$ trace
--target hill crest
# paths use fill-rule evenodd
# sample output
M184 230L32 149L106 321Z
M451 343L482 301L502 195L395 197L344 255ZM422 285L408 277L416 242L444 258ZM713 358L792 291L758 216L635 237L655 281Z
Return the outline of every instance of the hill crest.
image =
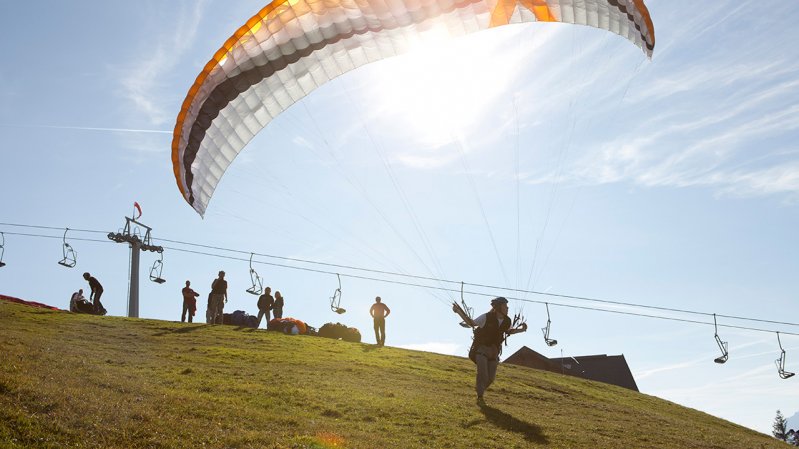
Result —
M295 336L237 327L83 315L34 308L0 301L0 350L7 362L0 364L0 437L12 447L118 447L421 448L595 447L608 448L761 448L785 446L768 436L691 409L625 389L548 372L507 365L500 366L497 380L486 395L486 406L478 406L473 399L474 365L466 358L344 342L315 337Z

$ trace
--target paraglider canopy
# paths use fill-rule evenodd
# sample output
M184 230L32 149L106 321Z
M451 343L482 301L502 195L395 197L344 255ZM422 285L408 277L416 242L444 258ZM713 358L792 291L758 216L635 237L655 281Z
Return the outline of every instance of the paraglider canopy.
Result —
M655 44L654 26L643 0L433 0L384 2L380 0L274 0L251 18L228 39L204 67L188 92L176 121L172 144L173 168L177 184L184 198L202 216L221 177L238 154L256 134L282 112L321 85L338 76L363 65L407 52L413 47L435 39L440 40L442 33L454 37L508 24L537 21L570 23L600 28L627 38L651 57Z

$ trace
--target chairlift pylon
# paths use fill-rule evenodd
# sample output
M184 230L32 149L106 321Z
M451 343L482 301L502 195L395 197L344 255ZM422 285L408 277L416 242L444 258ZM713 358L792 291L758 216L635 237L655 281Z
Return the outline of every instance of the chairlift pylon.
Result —
M76 253L69 243L67 243L66 238L69 228L65 228L65 231L62 240L62 253L63 257L58 263L58 264L68 268L72 268L76 266L77 260L76 261L77 256Z
M338 314L342 314L346 312L346 310L340 307L340 303L342 294L342 288L341 283L340 276L337 272L338 288L334 291L333 295L330 299L330 307L332 311Z
M716 314L713 314L714 320L715 335L714 336L718 346L722 354L722 355L714 359L714 363L722 364L726 363L729 357L728 346L728 342L722 341L718 334L718 328L716 318Z
M7 264L3 261L4 251L4 243L5 245L4 235L1 231L0 233L0 268L4 267Z
M167 281L162 277L163 263L163 252L159 252L159 259L156 260L150 270L150 280L156 283L161 284L165 283Z
M794 376L796 374L785 370L786 353L782 346L780 341L779 332L776 332L781 353L779 359L775 360L775 363L778 369L779 376L783 379L787 379Z
M246 290L247 293L255 295L261 295L263 288L262 279L254 269L252 265L252 260L255 253L251 253L249 264L249 269L252 285L251 287Z
M547 323L545 327L541 328L543 335L544 340L547 345L551 347L557 345L557 340L549 338L550 331L551 325L550 313L548 307L548 303L545 303L547 314Z

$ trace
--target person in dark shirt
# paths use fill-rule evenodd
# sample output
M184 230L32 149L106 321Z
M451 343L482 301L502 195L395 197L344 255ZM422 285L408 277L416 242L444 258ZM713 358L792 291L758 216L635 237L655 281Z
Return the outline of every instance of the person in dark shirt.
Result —
M211 313L209 314L212 324L223 324L223 313L224 305L227 301L227 281L224 279L225 275L225 271L219 271L218 276L212 283L211 297L209 303L210 303Z
M376 344L379 346L384 346L385 340L385 319L391 312L387 305L381 302L381 297L377 296L375 299L375 303L370 307L370 314L373 318L374 324L374 328L376 339Z
M274 304L272 308L274 318L282 318L283 314L284 303L284 299L280 292L276 290Z
M483 405L483 395L485 391L494 381L503 343L507 336L526 331L527 327L526 322L515 328L511 327L512 321L508 314L508 300L503 297L497 297L491 301L491 311L472 319L461 310L457 305L453 305L453 310L470 326L474 329L474 337L469 356L477 366L476 389L478 404Z
M264 294L259 297L257 304L259 310L258 319L258 324L256 328L260 326L260 323L263 316L266 316L266 324L268 325L270 318L270 312L274 306L275 300L272 296L270 287L265 287Z
M91 290L89 299L92 301L95 313L97 313L105 310L100 300L104 290L102 286L99 282L95 277L91 276L89 272L83 273L83 277L89 284Z
M188 322L192 323L194 314L196 310L196 298L200 294L190 288L190 282L191 281L187 280L183 289L182 288L183 304L181 318L181 322L185 322L187 313L188 311Z

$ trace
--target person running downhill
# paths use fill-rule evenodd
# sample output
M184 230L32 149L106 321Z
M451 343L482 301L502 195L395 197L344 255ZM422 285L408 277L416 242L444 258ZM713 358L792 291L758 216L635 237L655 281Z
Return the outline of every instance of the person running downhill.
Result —
M474 337L469 354L470 358L477 366L476 385L477 400L479 404L483 405L483 395L486 390L494 381L501 351L501 347L507 336L526 331L527 327L526 322L515 328L511 328L512 322L508 314L508 300L503 297L497 297L491 301L492 310L472 320L457 304L453 305L453 311L463 319L465 323L474 329Z
M375 299L375 303L370 307L370 314L374 320L374 328L377 346L384 346L385 340L385 319L391 312L387 306L381 302L381 297L377 296Z

